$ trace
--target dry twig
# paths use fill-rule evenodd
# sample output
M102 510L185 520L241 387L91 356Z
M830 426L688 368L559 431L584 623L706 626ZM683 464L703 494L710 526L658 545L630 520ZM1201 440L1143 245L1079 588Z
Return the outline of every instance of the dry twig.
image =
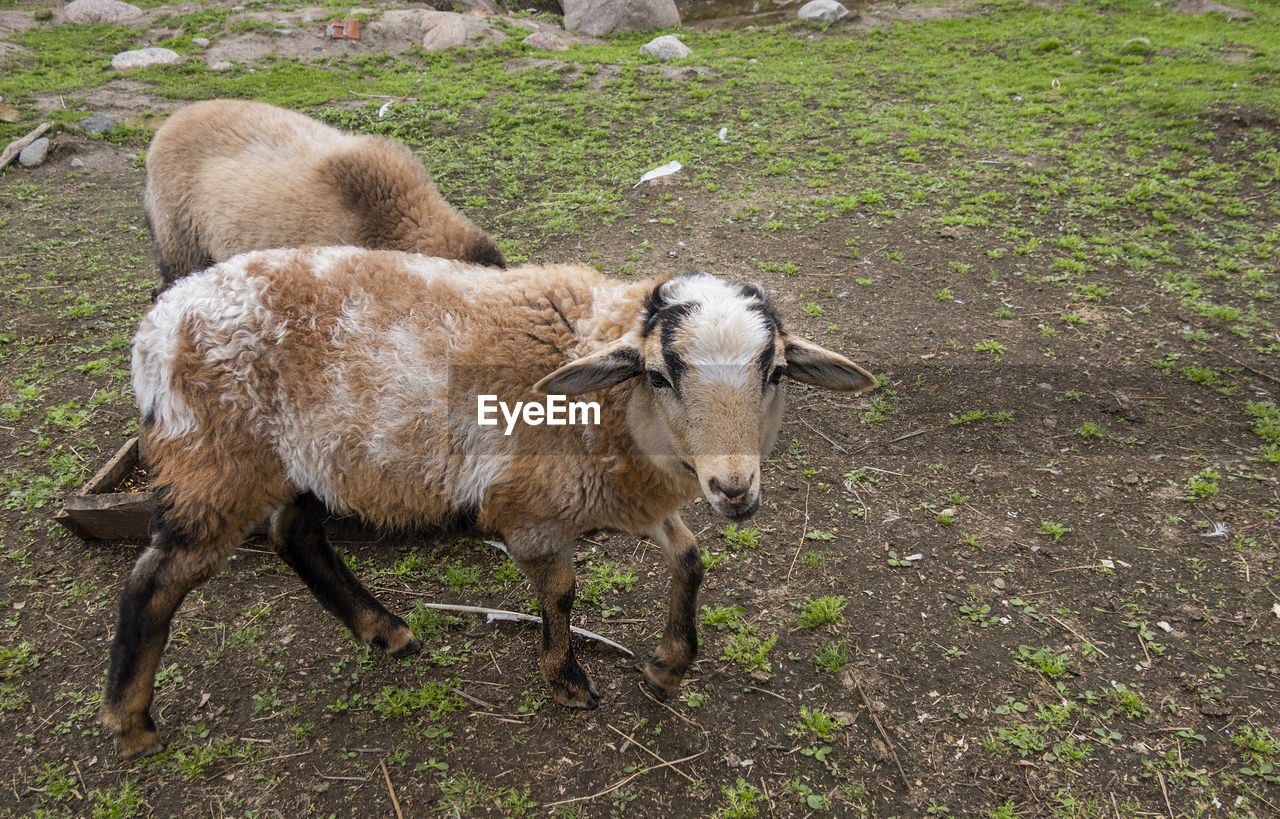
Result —
M384 760L380 759L380 766L390 795L397 819L403 819L403 814L397 797L395 792Z
M653 751L641 743L632 736L624 733L613 725L610 724L606 726L627 740L627 742L634 745L659 761L664 766L670 767L672 771L679 775L692 784L696 784L695 780Z
M912 787L901 764L892 740L876 716L871 703L866 693L857 677L851 674L850 676L861 697L871 719L877 728L889 751L902 781L910 793Z
M707 747L697 753L669 762L644 768L631 774L608 787L594 794L562 800L556 802L544 803L541 807L554 807L559 805L591 800L608 794L622 787L642 775L656 769L677 765L697 758L706 753L709 748L709 742Z
M790 581L798 555L804 544L809 520L809 496L812 483L811 480L806 486L806 490L804 512L804 518L798 543L785 579Z

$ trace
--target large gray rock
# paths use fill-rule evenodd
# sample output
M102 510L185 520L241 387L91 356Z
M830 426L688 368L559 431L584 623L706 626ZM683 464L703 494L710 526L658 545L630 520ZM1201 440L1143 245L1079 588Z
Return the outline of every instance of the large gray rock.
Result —
M68 22L88 24L95 23L121 24L139 16L144 12L138 7L120 0L74 0L62 9Z
M113 69L120 71L137 69L153 65L170 64L178 63L184 60L183 56L167 48L151 47L129 51L119 53L112 58L111 65Z
M800 20L819 25L828 25L846 17L849 13L847 8L835 0L813 0L799 9L797 15Z
M484 18L448 12L429 12L423 16L422 23L423 33L422 46L425 51L441 51L487 39L492 30Z
M112 118L105 114L96 111L94 114L79 123L82 130L87 134L93 135L98 134L116 127L117 123Z
M677 37L670 35L663 35L652 40L641 47L639 52L643 55L651 56L664 61L689 57L693 52L681 41Z
M678 26L681 22L674 0L562 0L565 28L570 31L577 31L593 36L622 31L643 31Z
M523 44L536 49L544 51L563 51L568 50L569 46L558 36L548 31L538 31L531 34L522 41Z
M18 162L25 167L35 167L43 163L47 155L49 144L49 139L44 136L35 140L21 150L18 156Z

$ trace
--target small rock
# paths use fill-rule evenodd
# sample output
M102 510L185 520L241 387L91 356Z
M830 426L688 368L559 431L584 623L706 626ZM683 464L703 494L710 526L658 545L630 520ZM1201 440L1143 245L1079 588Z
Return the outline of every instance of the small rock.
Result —
M80 128L87 134L95 135L113 129L117 124L112 118L105 114L96 111L94 114L79 123Z
M549 32L539 31L528 36L522 41L524 45L543 51L563 51L568 50L569 46L559 37Z
M0 122L13 123L18 121L21 117L20 112L16 109L6 105L0 105Z
M167 48L154 47L122 52L113 57L111 63L112 68L118 71L123 71L141 68L153 65L172 64L179 63L184 60L183 56Z
M673 35L666 35L655 38L640 48L640 54L650 56L664 61L689 57L694 53L686 45Z
M1002 590L1006 589L1007 584L1004 578L996 577L992 582L994 587L997 589Z
M85 24L98 23L121 24L142 14L142 10L138 7L120 0L75 0L64 7L64 13L68 22Z
M1140 477L1135 473L1130 473L1123 476L1122 481L1127 485L1137 485L1140 481Z
M81 170L86 167L84 161L77 157L75 157L70 160L70 168L77 170Z
M192 39L192 44L197 47L204 48L210 45L210 40L207 38L201 37L197 37Z
M25 167L35 167L43 163L47 155L49 144L49 138L42 137L37 139L22 149L18 156L18 160L21 165Z
M818 25L828 25L841 19L849 14L848 9L840 3L833 0L813 0L799 9L797 15L799 20Z
M222 60L210 62L208 67L212 71L225 71L230 69L234 66L230 61Z

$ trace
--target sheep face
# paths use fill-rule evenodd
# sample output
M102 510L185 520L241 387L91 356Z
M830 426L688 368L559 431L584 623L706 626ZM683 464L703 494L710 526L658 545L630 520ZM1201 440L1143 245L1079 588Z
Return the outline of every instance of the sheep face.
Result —
M785 376L816 386L848 393L862 392L878 385L874 377L842 356L787 333L764 291L757 285L737 286L704 273L670 279L655 287L646 302L641 325L607 347L558 369L534 387L543 392L575 395L635 378L639 381L631 396L627 417L634 438L648 456L672 473L687 472L696 476L701 492L717 513L735 521L754 516L761 502L760 462L775 446L785 400Z

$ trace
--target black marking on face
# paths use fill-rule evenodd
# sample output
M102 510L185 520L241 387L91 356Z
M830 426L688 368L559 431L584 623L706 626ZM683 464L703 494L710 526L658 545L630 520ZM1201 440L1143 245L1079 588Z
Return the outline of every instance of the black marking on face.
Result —
M671 349L664 346L662 353L664 363L673 389L677 396L682 396L681 387L681 382L688 370L688 366L678 353Z
M678 327L682 319L694 309L696 305L690 302L681 302L673 304L668 304L663 300L660 293L661 285L651 293L645 304L645 323L641 333L642 338L646 338L661 325L665 329L668 325Z
M681 380L688 371L688 365L675 349L675 340L685 318L695 311L695 305L691 303L680 303L664 308L659 315L661 347L663 360L667 370L667 374L677 395L680 395Z
M776 337L771 337L767 345L757 357L755 364L761 376L761 382L762 390L767 388L771 384L777 384L777 379L773 377L777 371L774 362L776 355Z

